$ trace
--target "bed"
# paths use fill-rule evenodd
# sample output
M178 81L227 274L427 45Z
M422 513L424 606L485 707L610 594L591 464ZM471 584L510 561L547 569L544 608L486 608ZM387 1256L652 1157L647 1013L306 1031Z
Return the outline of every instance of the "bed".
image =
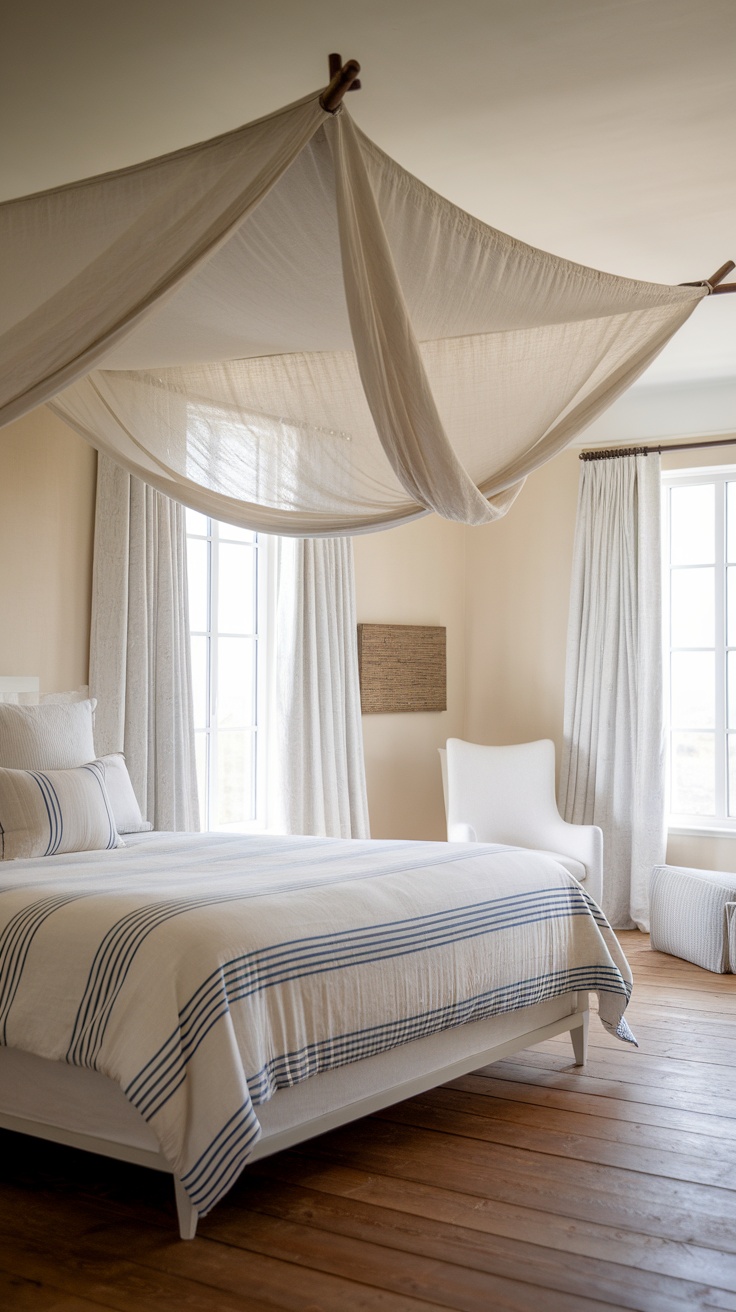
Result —
M634 1041L623 1014L632 988L628 965L601 911L562 867L544 855L495 845L202 835L131 834L121 849L9 862L0 872L0 1126L172 1172L182 1238L193 1238L199 1216L206 1214L250 1162L564 1031L570 1031L576 1063L585 1061L589 991L598 992L600 1020L623 1040Z

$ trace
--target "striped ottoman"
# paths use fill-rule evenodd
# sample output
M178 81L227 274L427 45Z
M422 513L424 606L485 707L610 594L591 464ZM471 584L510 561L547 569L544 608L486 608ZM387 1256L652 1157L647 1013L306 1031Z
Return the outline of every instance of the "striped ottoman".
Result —
M660 865L653 868L650 888L651 948L688 960L715 973L724 973L736 968L736 918L733 913L736 902L736 874L666 865ZM733 943L729 956L729 936Z

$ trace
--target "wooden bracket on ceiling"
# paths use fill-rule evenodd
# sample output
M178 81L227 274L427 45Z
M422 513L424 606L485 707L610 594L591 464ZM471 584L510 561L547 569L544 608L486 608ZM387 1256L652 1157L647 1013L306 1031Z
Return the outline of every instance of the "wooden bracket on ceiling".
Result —
M722 280L731 272L736 268L736 262L730 260L725 263L708 279L680 284L684 286L707 287L710 294L722 294L736 291L736 283L726 284L722 284Z
M355 60L348 60L343 66L341 54L332 53L328 56L330 81L320 97L319 102L322 108L329 113L335 113L339 107L346 92L360 89L361 83L358 77L360 70L360 64Z

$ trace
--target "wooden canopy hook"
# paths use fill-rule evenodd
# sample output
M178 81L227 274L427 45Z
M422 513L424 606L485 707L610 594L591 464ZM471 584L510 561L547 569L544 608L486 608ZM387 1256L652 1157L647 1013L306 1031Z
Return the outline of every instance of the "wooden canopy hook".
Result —
M736 268L736 262L730 260L725 263L707 280L713 288L722 281L725 277Z
M736 268L736 262L731 260L724 263L709 279L679 284L683 286L703 286L708 287L710 294L716 294L730 292L736 290L736 284L719 285L728 274Z
M330 81L319 99L320 106L327 112L334 114L339 107L347 91L360 89L361 83L358 77L360 70L360 64L355 60L348 60L343 66L341 54L332 53L328 56Z

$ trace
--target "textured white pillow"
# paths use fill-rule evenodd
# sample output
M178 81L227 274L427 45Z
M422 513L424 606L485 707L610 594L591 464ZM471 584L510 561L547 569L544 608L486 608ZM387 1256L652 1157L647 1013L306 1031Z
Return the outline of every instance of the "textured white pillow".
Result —
M97 699L88 699L77 703L25 706L0 704L0 767L9 769L36 770L56 770L74 768L93 760L95 756L93 733L93 714Z
M55 854L114 848L124 845L118 835L104 781L105 770L101 761L92 761L78 768L44 771L0 769L0 860L43 857Z
M74 690L43 694L39 699L39 704L43 705L50 704L64 704L80 702L89 698L89 688L87 684Z
M128 772L124 757L120 752L100 758L105 768L105 783L112 808L118 833L122 834L151 831L153 824L144 820Z

